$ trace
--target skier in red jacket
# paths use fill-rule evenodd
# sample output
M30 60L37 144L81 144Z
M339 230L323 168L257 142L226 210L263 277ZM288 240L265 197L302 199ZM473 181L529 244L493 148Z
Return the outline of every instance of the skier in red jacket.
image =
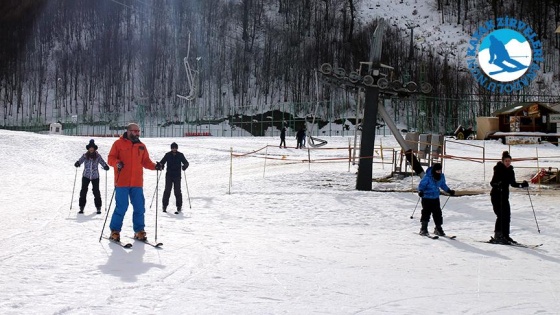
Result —
M140 129L137 124L132 123L127 126L127 130L119 139L115 141L110 151L108 158L108 164L114 167L115 171L115 209L110 222L111 238L120 242L120 233L122 226L124 217L128 208L129 200L133 207L133 222L134 238L141 240L147 240L144 221L145 205L145 200L143 192L143 168L154 170L162 170L161 163L155 163L150 159L148 151L145 145L139 140Z

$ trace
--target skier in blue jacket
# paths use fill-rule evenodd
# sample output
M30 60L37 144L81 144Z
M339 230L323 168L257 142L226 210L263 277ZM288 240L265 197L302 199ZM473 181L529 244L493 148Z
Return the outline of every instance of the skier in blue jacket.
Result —
M99 173L98 166L100 163L105 171L109 170L109 167L102 157L97 152L98 147L92 138L86 146L87 152L82 155L79 160L75 162L74 166L78 168L83 162L84 168L82 179L82 182L79 200L79 213L83 213L86 203L86 199L89 183L92 182L92 191L94 195L94 203L97 210L97 214L101 213L102 202L99 187Z
M439 163L434 163L432 167L428 168L425 175L420 182L418 188L418 194L422 199L421 224L420 235L430 235L427 228L431 216L433 216L435 225L434 234L442 236L445 236L442 226L443 221L440 203L440 189L442 189L451 196L455 195L455 191L450 189L446 184L445 177L442 171L442 165Z

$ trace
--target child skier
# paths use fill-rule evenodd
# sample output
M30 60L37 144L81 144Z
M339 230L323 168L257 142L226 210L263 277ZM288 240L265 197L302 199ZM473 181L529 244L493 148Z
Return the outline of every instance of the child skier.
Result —
M455 191L450 189L446 184L445 177L442 171L442 165L439 163L435 163L432 167L428 168L425 175L420 182L418 188L418 194L422 199L421 224L420 235L429 235L428 229L427 229L431 214L435 224L434 234L441 236L445 236L442 226L443 221L442 212L440 205L440 188L447 192L451 196L455 195Z

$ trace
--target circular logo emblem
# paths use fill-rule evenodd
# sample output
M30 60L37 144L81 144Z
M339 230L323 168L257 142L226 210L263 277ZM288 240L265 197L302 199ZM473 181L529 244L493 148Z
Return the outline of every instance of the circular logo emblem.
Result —
M486 21L473 35L470 41L470 45L467 51L467 59L468 67L478 83L484 88L493 92L508 93L521 90L532 82L536 77L540 68L538 62L543 62L542 45L535 33L528 24L509 17Z

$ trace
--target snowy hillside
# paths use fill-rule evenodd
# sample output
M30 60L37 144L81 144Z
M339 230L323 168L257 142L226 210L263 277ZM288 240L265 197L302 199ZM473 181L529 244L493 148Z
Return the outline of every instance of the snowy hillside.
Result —
M437 0L420 1L416 0L394 0L380 1L365 1L362 5L360 12L361 18L366 22L376 18L384 18L390 26L399 28L406 36L410 36L410 28L414 28L414 44L419 48L423 48L427 49L435 47L450 49L457 56L463 59L468 45L468 41L471 35L466 31L463 30L464 26L448 21L442 24L441 19L441 13L437 9Z
M512 238L524 243L545 245L536 250L480 243L492 234L495 219L487 192L493 163L448 161L444 169L449 186L459 192L481 193L450 198L443 196L444 228L448 234L457 235L457 240L433 240L418 236L420 209L415 208L419 197L409 190L417 185L418 178L374 184L375 192L355 191L356 169L343 160L324 160L348 156L348 141L347 137L328 138L327 150L277 149L278 138L149 138L144 140L154 160L160 160L174 140L192 165L186 170L189 195L183 185L185 215L160 212L164 179L159 182L159 202L152 201L157 183L155 171L145 171L146 225L149 239L154 239L157 219L157 239L165 245L160 250L133 241L131 250L104 241L98 241L107 213L95 214L91 191L84 215L77 215L77 186L71 203L74 179L82 174L72 165L84 151L89 138L41 135L0 130L1 214L3 225L0 241L1 314L559 314L560 276L557 271L560 261L560 213L557 206L560 194L530 186L531 200L525 190L512 189ZM542 166L558 166L558 147L541 145L538 150ZM533 161L515 162L519 181L531 178ZM472 147L449 143L448 154L470 156L477 154ZM111 169L106 179L102 170L101 189L105 210L107 203L105 185L111 198L113 178ZM513 158L534 157L535 146L511 147ZM506 147L497 142L486 142L487 158L497 158ZM232 185L230 190L230 147L236 153L249 153L268 145L273 145L256 153L233 159ZM96 138L100 153L106 157L114 138ZM390 174L390 165L374 164L375 178ZM132 235L130 208L123 227L123 235ZM396 146L395 140L389 137L378 137L385 146ZM537 228L531 204L535 210L541 234ZM304 163L310 157L323 163ZM296 140L288 139L288 145L293 146Z

